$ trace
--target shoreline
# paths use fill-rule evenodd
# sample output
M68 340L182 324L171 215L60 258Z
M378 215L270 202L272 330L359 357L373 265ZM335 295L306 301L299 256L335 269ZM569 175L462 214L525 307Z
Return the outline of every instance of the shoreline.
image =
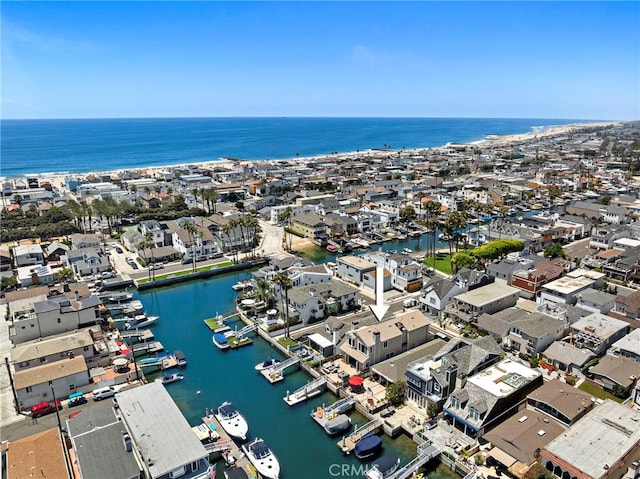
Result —
M475 140L463 143L448 142L443 145L418 147L399 149L387 149L373 148L343 152L276 159L244 159L237 157L228 157L206 160L199 160L162 165L139 166L128 168L120 168L112 170L94 170L83 172L66 171L54 172L28 173L10 176L0 176L0 181L33 178L50 180L53 187L57 184L64 186L64 179L70 176L88 176L93 174L110 175L133 171L138 172L146 171L151 172L188 166L214 166L232 165L236 163L243 165L266 162L292 162L296 163L314 160L341 159L350 158L354 156L372 156L394 154L416 154L428 150L438 150L452 146L495 147L513 146L518 143L522 143L575 132L589 128L603 128L626 123L622 121L593 121L595 122L575 123L563 125L532 126L533 131L504 135L500 135L496 138Z

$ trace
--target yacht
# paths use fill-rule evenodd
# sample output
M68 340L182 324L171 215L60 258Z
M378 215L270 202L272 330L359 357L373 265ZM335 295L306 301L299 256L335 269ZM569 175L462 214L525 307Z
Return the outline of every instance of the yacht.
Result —
M249 460L257 470L262 477L272 479L279 479L280 468L278 460L262 439L257 438L248 445L243 445L242 448Z
M219 349L224 350L229 349L230 346L227 340L227 337L222 333L218 332L213 334L212 340L215 346L217 346Z
M137 315L132 319L126 321L124 327L125 330L129 330L148 327L154 324L159 318L159 316L147 316L144 314L140 314L142 315Z
M256 371L260 371L271 368L272 367L277 365L281 362L280 361L274 358L269 357L264 361L256 365L255 368Z
M224 402L217 410L214 414L215 417L219 422L222 428L231 436L242 440L246 440L248 429L248 425L245 419L230 402Z
M242 291L246 288L251 287L253 283L249 280L245 280L247 281L240 281L232 285L232 289L237 292Z
M165 375L161 378L158 378L154 381L160 382L165 385L182 380L184 378L183 374L179 373L174 373Z

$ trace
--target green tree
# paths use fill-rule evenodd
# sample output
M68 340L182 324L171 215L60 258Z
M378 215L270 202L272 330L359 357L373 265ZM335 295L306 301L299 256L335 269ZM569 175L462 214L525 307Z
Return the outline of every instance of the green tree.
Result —
M549 258L558 258L556 257L566 258L566 254L563 248L560 243L554 243L548 247L544 249L544 257Z
M60 282L73 279L74 278L74 274L72 269L67 267L62 267L55 275L55 280L56 282Z
M394 382L387 385L385 389L385 399L390 403L395 406L399 406L403 402L405 393L405 384L403 380L399 380Z
M278 285L281 289L280 293L281 293L282 306L284 315L285 329L285 337L288 338L290 337L289 332L289 319L288 296L288 291L292 288L292 283L290 278L287 273L282 272L278 272L273 279L274 284Z
M455 272L464 267L471 268L475 268L477 264L477 259L471 255L464 252L460 252L453 255L451 259L452 270Z

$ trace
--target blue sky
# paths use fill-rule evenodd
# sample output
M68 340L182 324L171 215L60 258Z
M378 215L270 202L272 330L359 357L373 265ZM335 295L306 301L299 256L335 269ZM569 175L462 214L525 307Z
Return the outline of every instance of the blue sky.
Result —
M49 118L241 116L499 117L640 120L640 2L625 2L259 2L2 2L1 100L2 118Z

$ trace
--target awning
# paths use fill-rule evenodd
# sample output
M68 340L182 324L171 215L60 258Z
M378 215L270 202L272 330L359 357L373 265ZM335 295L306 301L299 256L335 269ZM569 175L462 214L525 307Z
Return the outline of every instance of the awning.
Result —
M514 464L517 460L497 447L493 447L489 452L489 455L508 468L509 467Z
M352 386L357 387L362 386L363 382L364 382L363 378L362 378L358 376L353 376L349 378L349 384Z
M266 314L269 316L273 316L277 315L278 312L277 309L270 309L266 311Z
M243 299L241 302L242 305L246 306L250 306L255 304L255 301L256 300L248 298L250 299Z
M119 367L123 367L128 365L129 361L127 358L121 357L117 357L119 358L115 358L112 362L113 365Z
M308 336L308 339L322 348L325 348L333 346L333 343L329 340L320 334L319 333L315 333Z

